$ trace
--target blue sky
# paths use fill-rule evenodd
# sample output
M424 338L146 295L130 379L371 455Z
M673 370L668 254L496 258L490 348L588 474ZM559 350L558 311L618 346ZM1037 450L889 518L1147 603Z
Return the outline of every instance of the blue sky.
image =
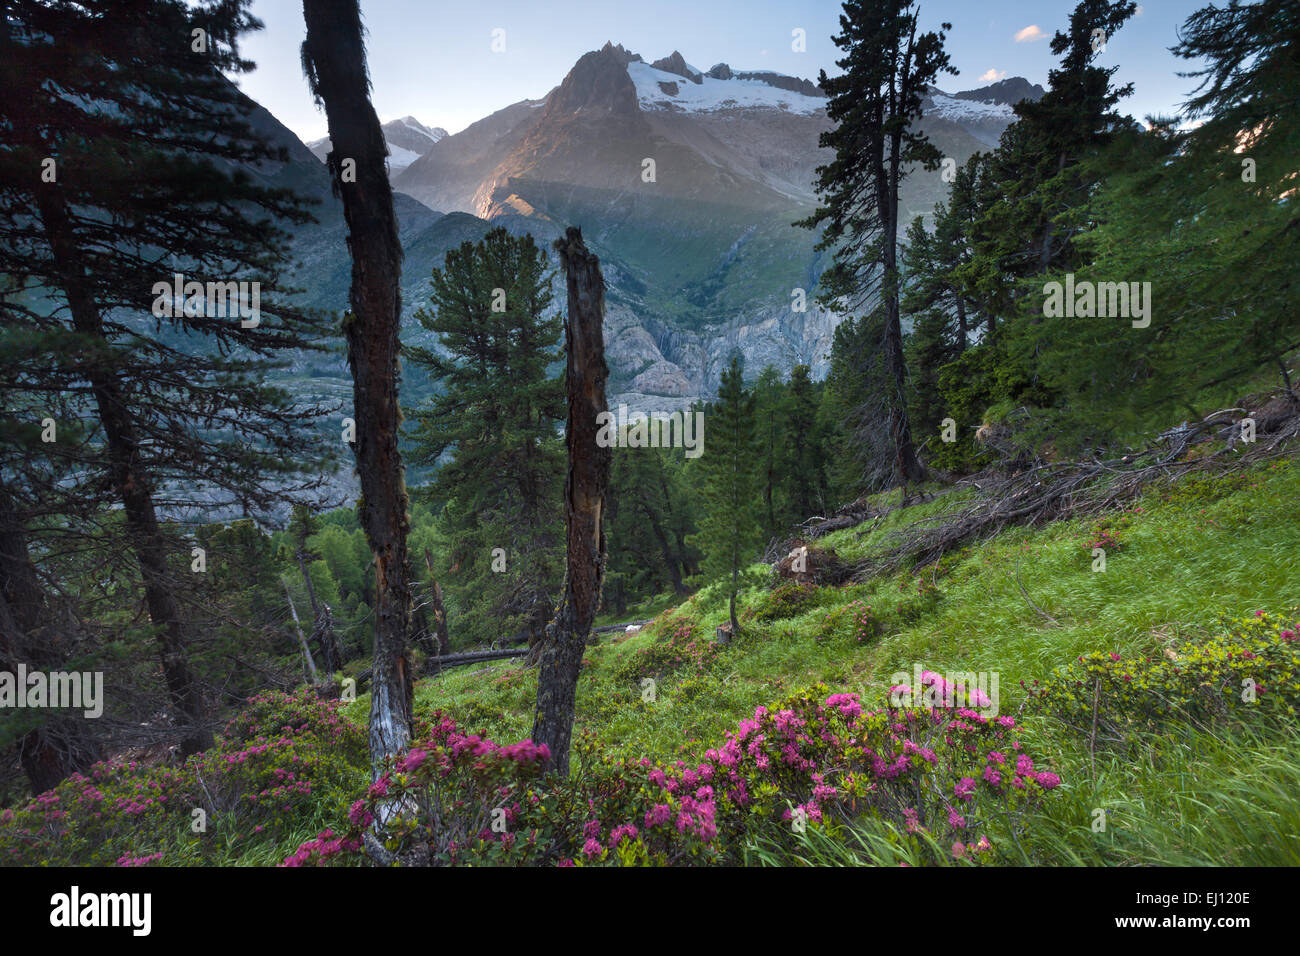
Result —
M815 80L820 68L833 72L837 51L829 38L838 31L839 3L828 0L536 0L435 2L431 0L362 0L375 107L384 121L407 115L454 132L508 104L545 95L584 53L612 40L652 61L679 49L688 62L702 70L723 61L738 69L768 69ZM960 75L944 77L939 85L950 91L976 88L999 76L1023 76L1043 85L1055 61L1049 48L1051 34L1066 23L1075 0L1027 3L1010 0L921 0L921 18L926 27L952 22L947 48ZM1175 112L1196 82L1176 75L1193 65L1169 54L1184 18L1209 0L1150 0L1109 44L1101 60L1119 64L1118 82L1134 82L1136 93L1121 106L1134 116ZM326 134L325 116L315 108L301 75L298 50L303 34L301 0L255 0L253 9L266 28L244 40L243 55L257 62L258 70L239 79L242 88L306 141ZM806 53L792 51L793 30L806 31ZM505 52L492 51L493 30L504 30Z

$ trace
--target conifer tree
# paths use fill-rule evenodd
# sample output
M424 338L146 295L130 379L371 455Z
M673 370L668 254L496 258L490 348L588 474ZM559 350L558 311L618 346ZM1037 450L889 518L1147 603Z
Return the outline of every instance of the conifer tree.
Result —
M560 315L552 310L551 272L546 255L529 235L516 237L497 227L477 243L467 242L448 252L443 266L432 273L430 304L416 314L423 327L438 336L442 349L411 348L410 360L428 370L440 389L426 406L410 410L413 461L438 468L420 496L442 506L441 529L448 542L446 585L453 604L461 613L450 623L457 640L491 640L522 627L537 635L549 619L562 577L562 520L559 510L564 456L558 427L563 420L563 383L548 370L559 358Z
M897 485L922 479L924 472L915 452L906 403L906 373L899 311L900 277L897 249L900 229L899 188L911 163L936 168L942 154L916 127L926 89L943 72L955 73L943 48L945 23L939 32L919 32L919 9L911 0L846 0L840 20L842 33L832 39L846 55L836 63L845 72L833 78L821 71L819 84L830 98L826 111L835 128L822 134L819 145L834 150L835 160L818 169L817 191L824 204L799 224L811 228L826 224L818 249L833 249L834 261L822 276L822 302L849 312L869 311L874 301L882 321L862 326L881 330L877 349L882 353L887 376L869 400L877 406L866 413L876 426L888 432L888 443L872 443L887 454L888 471Z
M756 401L753 392L745 387L739 357L733 356L729 368L723 372L717 396L708 413L705 449L698 462L703 478L703 518L694 541L703 551L702 571L707 581L722 581L727 594L732 635L739 633L735 607L741 572L757 558L762 529L759 508L758 442L756 432Z
M791 523L799 523L811 517L827 513L827 487L825 477L825 446L819 416L821 386L812 381L810 366L799 363L792 369L786 391L783 412L785 428L785 454L780 467L784 495Z
M0 182L0 271L17 283L3 294L7 320L19 324L26 342L43 344L3 355L6 379L41 394L57 383L75 398L73 415L95 424L90 447L51 442L44 450L74 466L77 487L91 499L110 493L120 504L170 696L185 726L181 752L192 753L212 743L203 690L187 656L193 617L183 607L189 548L163 526L160 509L199 503L270 511L299 492L310 493L322 483L324 452L312 424L322 409L302 406L264 380L285 351L315 347L322 325L287 304L279 278L289 226L311 219L301 199L261 184L248 172L287 161L248 121L253 104L222 74L252 67L237 54L240 34L260 26L241 1L191 8L178 0L61 4L14 0L0 19L0 62L6 94L0 102ZM77 36L75 56L60 40ZM173 293L176 275L183 275L182 297Z

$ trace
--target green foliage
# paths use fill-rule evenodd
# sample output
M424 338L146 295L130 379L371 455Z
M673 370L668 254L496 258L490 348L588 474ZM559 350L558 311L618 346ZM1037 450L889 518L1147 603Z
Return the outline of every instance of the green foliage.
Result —
M803 613L817 604L818 595L816 586L792 582L784 582L766 593L752 609L753 620L765 623L790 618Z
M436 378L440 390L427 405L410 411L413 462L438 467L430 483L416 492L416 496L441 508L438 525L439 556L455 642L488 641L526 626L536 629L548 616L562 579L562 513L556 504L561 496L563 451L557 428L564 417L562 382L548 372L559 359L560 316L547 315L552 299L546 255L529 235L515 237L498 227L477 243L466 242L448 253L443 267L432 272L430 307L416 313L422 327L438 336L442 350L409 348L411 360Z
M1168 647L1157 657L1127 658L1115 652L1096 651L1082 656L1030 691L1030 704L1102 744L1129 747L1140 732L1158 733L1171 723L1183 722L1202 729L1227 721L1276 721L1295 717L1300 699L1300 633L1295 612L1283 618L1259 610L1254 616L1224 621L1219 636Z
M755 401L754 394L745 388L738 357L733 357L730 367L723 374L717 400L705 418L708 426L705 449L697 465L703 473L703 499L705 514L693 543L705 550L702 571L707 581L717 581L729 576L728 592L733 622L738 576L753 559L762 533L756 505L758 485L756 472Z
M310 690L297 695L274 693L253 697L228 726L216 748L194 756L176 768L128 760L99 763L22 806L0 813L0 860L72 866L208 865L238 861L273 863L324 822L345 813L347 796L365 783L367 771L365 732L340 716L338 703L321 701Z

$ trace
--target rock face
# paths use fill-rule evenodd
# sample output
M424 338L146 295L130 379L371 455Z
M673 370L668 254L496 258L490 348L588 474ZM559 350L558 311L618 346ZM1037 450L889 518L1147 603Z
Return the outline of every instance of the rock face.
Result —
M698 84L702 83L701 75L689 68L679 51L674 51L669 56L655 61L651 64L652 68L675 74Z

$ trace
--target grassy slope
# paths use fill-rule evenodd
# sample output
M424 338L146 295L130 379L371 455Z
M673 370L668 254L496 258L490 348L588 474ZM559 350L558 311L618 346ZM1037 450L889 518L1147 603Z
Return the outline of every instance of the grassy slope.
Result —
M591 649L578 694L578 730L592 733L608 748L639 757L701 752L760 704L816 682L862 692L865 700L880 703L895 671L911 672L915 662L937 671L986 671L1000 674L1001 713L1015 713L1024 697L1018 682L1039 679L1080 653L1101 649L1127 654L1159 653L1172 642L1210 633L1220 615L1244 616L1260 608L1283 611L1300 606L1300 467L1288 462L1254 470L1241 481L1153 490L1141 501L1104 573L1093 572L1085 523L1073 521L1007 532L964 551L939 580L940 597L932 602L916 595L915 579L906 574L817 593L820 605L796 617L767 624L749 623L745 637L700 666L690 663L658 676L656 702L643 703L638 652L662 641L672 627L692 623L698 653L726 614L720 594L706 589L677 611L629 638L618 635ZM1189 731L1152 744L1146 760L1133 763L1089 755L1085 743L1032 718L1029 726L1054 756L1066 782L1052 815L1041 822L1041 844L1025 852L1035 860L1059 862L1300 863L1300 807L1291 796L1300 780L1300 750L1294 728L1277 728L1265 738L1224 740ZM529 735L536 674L509 663L424 681L417 689L417 709L445 708L472 731L512 740ZM895 527L945 507L943 499L894 513L884 526L841 531L823 541L848 558L865 554ZM870 605L885 627L881 637L858 643L845 616L827 630L828 616L855 600ZM757 565L741 605L752 609L766 593L766 569ZM1109 834L1097 839L1088 827L1094 807L1111 811ZM367 703L357 702L353 715L364 721Z

